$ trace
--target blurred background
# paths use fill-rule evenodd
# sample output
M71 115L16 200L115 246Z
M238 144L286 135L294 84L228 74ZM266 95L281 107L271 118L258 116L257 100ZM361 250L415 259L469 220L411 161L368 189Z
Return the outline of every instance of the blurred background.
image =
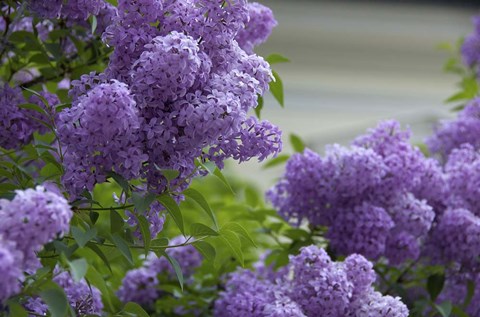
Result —
M471 17L478 12L479 1L350 1L256 0L272 9L279 23L268 42L258 48L257 52L264 56L274 53L279 53L289 58L291 63L273 65L283 80L285 92L285 109L281 108L270 95L266 96L262 117L276 124L283 130L284 150L287 154L292 152L288 139L290 132L298 134L311 148L322 153L325 144L334 143L346 144L356 135L375 125L379 120L394 118L413 129L414 141L421 142L431 131L433 124L440 118L452 117L452 104L446 105L444 101L456 91L457 76L445 73L442 68L449 54L437 47L442 43L454 43L472 31ZM254 182L262 189L270 187L283 171L283 167L265 170L255 160L239 166L231 164L227 170Z

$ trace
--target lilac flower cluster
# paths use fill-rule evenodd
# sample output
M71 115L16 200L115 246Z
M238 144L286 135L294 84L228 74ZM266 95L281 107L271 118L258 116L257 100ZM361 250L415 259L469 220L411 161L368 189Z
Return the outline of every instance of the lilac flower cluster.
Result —
M253 48L258 45L264 43L270 35L273 29L278 24L274 17L273 13L270 8L258 3L254 2L248 4L249 21L246 23L244 28L240 29L236 37L236 39L240 47L250 54L253 53Z
M169 183L180 191L188 186L189 179L197 173L194 163L196 159L214 161L220 168L228 157L244 162L255 156L261 160L281 150L280 130L266 121L258 121L246 113L257 105L257 96L264 93L273 77L269 65L259 56L246 53L234 40L249 18L247 1L206 1L202 0L158 1L151 0L133 1L121 0L118 4L118 14L103 36L107 44L114 47L109 65L104 74L82 76L81 80L72 82L73 88L70 94L73 99L72 108L61 114L59 133L66 148L65 163L67 174L64 179L69 192L75 195L92 188L93 184L104 181L107 173L113 170L127 179L144 178L150 191L163 192L168 184L161 170L172 169L180 171L179 177ZM135 118L128 116L129 121L119 124L117 120L127 118L107 117L107 103L116 95L130 95L128 106ZM97 120L87 123L92 126L87 133L85 126L88 120L76 116L89 108L96 109ZM104 99L91 96L103 86ZM118 125L122 129L121 133L112 134ZM98 142L96 133L105 137ZM95 128L99 123L103 128ZM94 165L93 169L85 168Z
M334 251L343 254L360 253L374 260L383 255L389 259L391 264L398 264L408 259L416 259L420 254L420 245L428 233L436 214L431 206L439 204L438 200L447 190L440 165L432 159L426 158L418 149L409 144L410 132L401 130L398 121L384 121L364 135L355 139L351 147L347 148L336 145L327 147L324 158L309 150L295 155L288 161L284 177L266 194L283 218L297 225L303 220L308 220L311 225L328 227L327 236Z
M73 214L65 198L54 192L45 190L43 186L38 186L34 189L17 190L15 198L11 201L0 199L0 216L2 220L0 224L0 242L2 242L0 250L0 272L0 278L2 286L0 293L0 303L19 290L18 281L22 280L24 271L30 272L35 271L40 265L35 253L42 249L43 245L53 240L58 236L68 232L70 220Z
M467 143L477 149L480 149L480 141L478 137L480 134L480 98L475 98L467 104L463 110L459 112L457 118L454 120L449 120L441 121L440 124L436 127L434 135L428 138L426 142L432 154L438 154L443 161L447 159L449 154L456 148L458 148L463 144Z
M290 262L285 270L280 274L266 275L246 270L240 270L231 274L225 286L226 290L221 293L214 306L214 316L219 317L246 316L261 317L270 316L281 317L336 316L341 317L348 316L391 317L408 316L408 308L397 298L383 296L379 293L374 291L372 285L376 278L372 263L368 261L361 255L353 254L346 258L344 262L333 262L324 250L314 246L302 248L299 255L290 257Z
M90 285L83 279L77 282L75 282L69 272L65 271L61 271L57 266L54 271L54 276L52 280L64 289L66 295L70 305L74 310L76 314L80 316L91 315L101 315L103 308L100 291L95 287ZM40 298L37 297L33 298L29 298L25 305L26 308L30 311L40 315L46 315L48 311L48 307Z
M461 50L461 54L464 62L467 66L475 68L478 72L478 68L480 60L480 17L477 16L472 19L474 26L474 31L470 35L466 37L462 45Z
M131 270L126 274L118 291L117 295L121 301L126 303L130 301L147 306L153 303L160 295L158 288L159 282L157 275L165 273L168 278L172 279L176 278L175 272L168 260L164 257L157 258L155 255L146 260L142 267ZM184 277L188 280L194 272L197 267L201 265L203 259L200 253L191 245L179 246L186 242L184 236L178 236L170 240L169 246L173 246L166 250L167 254L175 259L180 264Z

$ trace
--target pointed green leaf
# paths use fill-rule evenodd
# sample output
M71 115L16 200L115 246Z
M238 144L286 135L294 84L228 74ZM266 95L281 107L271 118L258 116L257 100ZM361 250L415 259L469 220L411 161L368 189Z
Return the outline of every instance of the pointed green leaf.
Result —
M97 20L96 16L92 15L91 22L91 33L94 34L97 27Z
M452 310L452 306L451 302L447 301L446 301L442 303L438 305L439 304L434 304L434 306L439 313L440 313L442 317L449 317L451 314Z
M206 259L213 262L215 260L216 252L214 247L209 243L205 241L197 241L193 243L193 245L203 256Z
M258 102L257 106L254 109L256 115L260 120L261 116L261 112L264 106L264 102L263 97L259 95L257 100Z
M169 239L167 238L162 237L162 238L155 239L151 241L151 246L154 247L165 247L169 245Z
M274 81L269 82L270 91L274 97L281 106L282 107L284 107L284 100L283 83L279 75L274 71L272 71L274 77Z
M295 152L297 152L302 153L305 149L306 148L305 144L300 137L292 133L291 135L290 133L290 141Z
M19 108L31 110L39 113L43 115L48 116L48 115L44 109L36 104L30 103L26 103L18 105Z
M145 251L145 255L147 255L150 250L151 240L151 235L149 223L145 216L141 215L134 215L140 228L141 233Z
M271 65L275 64L280 63L290 62L290 60L282 55L277 53L273 53L266 57L265 60Z
M109 172L108 175L110 177L127 193L129 193L130 189L128 181L122 176L114 172Z
M177 260L172 257L167 253L162 251L161 254L166 257L168 261L169 261L173 268L177 277L179 284L183 292L184 283L184 280L183 273L179 264Z
M19 304L14 302L12 302L8 304L9 317L28 317L29 315L22 305Z
M95 228L91 228L85 232L80 228L72 225L71 230L72 234L76 242L79 246L80 247L84 247L87 243L89 241L95 237L96 237L97 233L97 229Z
M427 289L431 299L434 303L438 296L441 292L443 288L445 280L445 276L444 274L440 274L436 274L430 275L427 280Z
M190 235L194 236L192 237L212 236L218 236L219 234L218 232L207 226L203 224L199 223L193 223L190 227Z
M130 302L126 304L124 308L124 311L132 314L137 317L149 317L149 315L141 306L136 303L132 302Z
M109 261L106 256L103 252L95 243L89 242L85 245L89 248L99 256L100 258L105 264L110 271L112 271Z
M109 295L109 288L106 284L105 279L94 267L95 266L90 266L87 272L86 277L88 283L94 286L99 289L102 295L103 302L108 306L111 311L114 311L115 309L113 306L111 299Z
M287 161L290 157L291 156L287 154L284 154L280 155L267 161L267 162L261 167L265 169L273 167L281 164Z
M110 211L110 229L111 233L118 233L123 232L123 230L125 222L121 215L116 211L116 210L112 209Z
M137 210L137 212L143 213L144 212L150 207L151 203L155 200L156 196L155 194L151 193L149 193L144 196L138 193L134 192L132 194L132 201L134 205Z
M183 217L180 209L175 200L170 196L166 194L163 194L157 198L160 203L165 207L177 225L180 231L184 234L184 226Z
M40 296L47 305L52 317L63 317L67 316L67 313L69 309L69 305L67 297L63 289L53 283L48 286L48 288L40 293Z
M234 232L238 235L243 237L250 242L253 246L257 246L255 242L251 237L247 231L239 224L234 222L229 222L222 226L220 232L223 234L224 231L230 231Z
M173 180L178 177L180 173L179 172L178 170L168 169L159 169L162 173L163 175L169 182Z
M244 260L243 253L241 247L241 243L239 238L236 233L228 230L224 230L226 231L221 231L221 238L222 238L233 253L235 257L240 263L243 268L244 264Z
M112 241L121 253L128 261L129 263L133 265L133 258L129 247L125 240L118 235L117 234L113 234L111 238Z
M88 269L88 264L86 260L82 258L81 259L77 259L72 261L69 261L68 263L72 277L75 282L78 282L83 279Z
M195 201L207 214L213 222L215 226L215 228L218 228L218 224L214 213L207 201L201 193L196 190L192 188L189 188L183 192L184 195L189 198Z

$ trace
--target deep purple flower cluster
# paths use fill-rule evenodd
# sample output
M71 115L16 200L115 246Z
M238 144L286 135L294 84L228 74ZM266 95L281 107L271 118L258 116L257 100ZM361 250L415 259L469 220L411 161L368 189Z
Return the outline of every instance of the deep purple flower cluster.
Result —
M447 159L449 154L456 148L458 148L463 144L468 143L476 149L480 149L480 141L478 137L480 134L480 98L475 98L467 104L463 110L459 112L457 118L454 120L449 120L441 121L439 125L436 127L434 135L428 138L426 142L431 153L439 155L444 162Z
M88 19L90 15L96 16L103 9L107 6L107 2L103 0L69 0L65 1L59 0L51 0L47 1L41 0L29 0L27 3L29 10L41 17L51 19L62 18L71 24L76 23L80 23Z
M158 288L159 281L157 275L164 274L171 279L175 279L176 277L174 270L168 260L164 257L157 258L153 254L140 268L134 269L127 272L117 293L120 300L125 303L130 301L145 305L150 305L160 296ZM180 264L184 277L188 280L194 272L197 267L201 265L203 259L200 253L191 245L179 246L185 242L184 236L178 236L170 240L169 246L173 246L166 251L169 256L174 258Z
M74 310L76 314L80 316L91 315L101 315L103 308L100 291L95 287L90 285L83 279L77 282L75 282L69 272L65 271L61 271L57 266L54 271L54 276L52 280L64 289L66 295L70 305ZM34 298L29 298L25 306L28 310L41 315L46 315L48 311L48 307L40 298L36 297Z
M478 15L472 19L474 26L474 31L470 35L466 37L462 45L461 50L462 57L465 64L470 67L474 67L478 70L480 59L480 17Z
M59 131L60 137L65 146L65 163L67 172L64 179L70 193L77 195L85 189L90 190L95 183L103 182L108 172L113 170L127 179L142 178L146 180L147 190L161 193L166 189L167 181L162 173L163 169L179 170L180 176L168 184L180 191L187 187L190 178L196 174L195 159L210 160L222 168L224 159L232 158L241 162L257 157L261 160L281 150L280 130L266 121L259 121L246 113L257 105L257 97L266 91L273 77L269 65L259 56L245 52L234 40L249 19L249 7L246 1L195 0L167 1L148 0L136 1L121 0L118 4L118 14L103 36L107 44L114 47L109 65L104 74L82 76L81 80L72 82L73 88L70 92L73 102L72 108L60 114L61 119ZM128 107L134 115L123 122L127 117L106 117L108 104L115 94L129 96ZM90 108L95 110L95 121L78 115ZM91 95L100 92L97 87L103 87L104 100ZM265 39L269 32L262 31L261 38ZM247 36L255 44L262 42ZM122 130L113 133L117 126Z
M42 249L43 245L53 240L58 236L68 232L70 220L73 214L65 198L54 192L45 190L41 185L35 189L17 190L15 198L11 201L0 199L0 240L1 244L0 253L0 267L3 293L0 290L0 303L18 290L18 282L22 279L24 271L31 272L38 268L39 262L35 254ZM8 267L10 271L6 273Z
M432 159L428 159L415 147L409 144L410 132L401 130L398 121L384 121L364 135L356 138L351 148L346 148L336 145L327 147L324 158L309 150L295 155L288 161L284 177L266 195L283 217L294 224L299 224L303 220L308 220L311 225L328 227L327 237L333 250L342 254L360 253L374 260L385 254L392 264L398 264L408 259L416 259L420 254L420 243L428 233L435 216L432 206L438 204L437 200L445 191L445 182L440 165Z
M379 293L374 291L372 285L376 278L373 265L362 256L353 254L346 258L344 262L333 262L324 250L313 246L302 248L299 255L290 257L290 262L286 269L275 275L275 279L267 278L270 276L247 270L240 270L230 275L225 288L215 303L214 312L215 317L249 316L258 317L271 316L282 317L330 316L334 317L355 316L383 317L388 316L408 316L408 309L399 299L388 296L383 296Z

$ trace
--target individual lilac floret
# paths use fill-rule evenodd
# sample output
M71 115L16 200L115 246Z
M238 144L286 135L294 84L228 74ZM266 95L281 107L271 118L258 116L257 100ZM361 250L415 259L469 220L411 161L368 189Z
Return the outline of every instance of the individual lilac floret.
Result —
M399 297L384 296L378 292L371 290L370 292L362 296L357 298L352 304L350 311L350 313L344 316L361 317L406 317L410 314L406 305L402 303Z
M459 112L457 118L453 120L449 120L441 121L439 125L436 127L434 135L428 138L426 142L431 153L440 155L443 161L446 161L449 154L455 149L466 143L471 144L476 149L480 149L480 141L478 137L480 133L480 98L475 98L467 104L463 110Z
M340 254L344 254L359 253L371 259L376 259L384 253L386 241L390 230L394 227L394 223L389 215L384 208L380 207L364 202L362 205L356 206L352 209L338 212L327 234L333 249Z
M77 282L75 282L69 272L65 271L61 271L57 266L54 271L53 281L64 289L66 295L69 303L77 315L81 316L90 315L101 315L104 307L101 298L101 292L95 287L90 285L83 279ZM29 298L25 306L29 310L41 315L46 315L48 311L48 307L38 296L33 298Z
M13 295L17 294L20 290L20 282L23 278L23 270L21 269L21 265L23 257L22 253L16 250L16 246L14 242L6 240L2 237L0 232L0 304L1 305L7 299Z
M158 297L158 285L157 272L147 267L142 267L140 268L131 270L125 275L120 288L117 293L117 295L121 301L125 303L130 302L135 302L139 304L148 305L153 303Z
M66 199L62 196L50 191L46 191L43 186L37 186L35 189L17 190L15 198L11 201L4 200L0 200L0 233L6 239L15 242L17 250L23 253L24 258L23 260L25 269L32 269L36 267L38 262L35 252L40 251L43 245L68 232L70 219L73 215L72 211Z
M468 210L464 209L447 209L441 218L431 234L428 246L428 254L432 257L435 262L446 263L453 261L461 263L467 266L471 266L478 262L477 258L480 254L480 219Z
M270 8L255 2L247 4L249 19L244 28L240 29L235 38L242 49L243 49L248 53L253 53L253 48L258 45L264 43L270 35L273 29L278 24L274 17L273 13Z

